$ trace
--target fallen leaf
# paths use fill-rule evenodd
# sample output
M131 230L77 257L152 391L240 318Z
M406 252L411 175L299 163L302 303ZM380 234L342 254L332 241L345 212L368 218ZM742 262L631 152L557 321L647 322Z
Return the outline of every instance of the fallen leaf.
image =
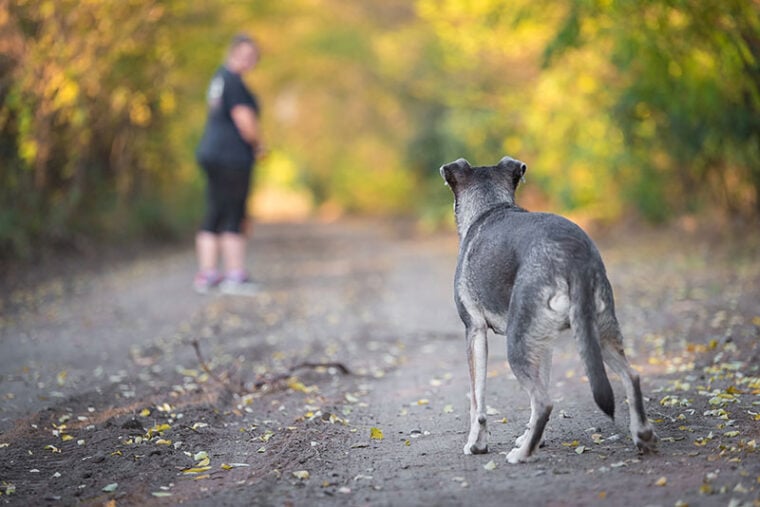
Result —
M228 464L224 463L220 467L225 470L229 470L234 468L245 467L250 467L250 465L246 463L232 463Z
M311 477L309 472L305 470L300 470L302 471L296 471L292 472L292 475L297 478L301 480L307 480Z
M151 438L157 434L159 434L172 428L169 424L163 423L165 424L155 425L148 430L146 434L146 438L150 439Z
M172 496L172 493L164 491L161 491L157 492L151 492L151 495L155 497L168 497Z
M384 439L383 431L378 428L374 427L372 427L370 431L370 438L376 440L380 440Z
M483 466L484 469L488 471L492 471L496 469L497 466L496 463L492 460Z
M203 466L201 467L193 467L182 470L182 473L187 474L196 474L200 473L205 472L211 469L211 467L209 466Z
M118 487L118 483L112 483L102 488L102 491L107 492L114 492Z
M449 404L446 404L443 409L443 413L450 414L448 413L453 413L454 411L453 405Z
M165 445L167 446L172 445L172 441L171 440L163 439L159 439L154 442L157 445Z
M662 475L654 484L657 486L663 487L664 486L667 484L667 478L663 476Z
M138 414L142 417L148 417L151 413L149 409L145 408Z
M579 455L584 453L587 449L585 446L580 445L575 448L574 452Z

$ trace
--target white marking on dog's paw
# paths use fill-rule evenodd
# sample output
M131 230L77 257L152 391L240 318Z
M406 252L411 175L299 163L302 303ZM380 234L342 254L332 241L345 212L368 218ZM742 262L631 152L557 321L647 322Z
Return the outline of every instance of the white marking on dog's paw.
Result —
M521 447L519 448L515 448L510 451L507 455L506 460L511 464L523 463L527 461L527 456L525 452L524 453Z

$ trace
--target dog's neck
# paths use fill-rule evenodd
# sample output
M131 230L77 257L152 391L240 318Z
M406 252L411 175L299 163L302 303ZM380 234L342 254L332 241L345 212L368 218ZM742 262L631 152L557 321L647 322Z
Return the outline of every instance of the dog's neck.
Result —
M458 232L460 239L464 239L470 227L481 215L498 206L512 206L516 207L513 196L506 193L500 193L497 199L485 200L476 198L483 195L478 192L470 192L466 189L457 198L455 204L455 214Z

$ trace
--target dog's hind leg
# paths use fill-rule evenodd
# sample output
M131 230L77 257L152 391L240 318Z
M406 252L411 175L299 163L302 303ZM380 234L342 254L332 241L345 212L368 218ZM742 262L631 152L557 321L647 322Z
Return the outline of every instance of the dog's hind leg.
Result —
M645 413L639 375L632 369L624 353L623 339L616 321L613 316L604 326L600 326L600 338L603 358L605 363L620 377L624 385L628 401L630 417L630 429L633 440L641 452L647 453L656 451L657 437L652 426Z
M487 424L485 398L485 391L488 349L486 327L467 327L466 336L467 356L469 369L470 385L470 429L467 442L463 450L465 454L483 454L488 452L487 441Z
M524 462L530 457L539 445L553 407L548 391L548 382L551 354L552 337L547 335L547 329L540 325L542 320L540 315L529 315L519 309L520 304L516 303L510 309L507 334L508 359L511 368L521 386L530 395L531 413L527 431L517 441L517 447L508 452L507 461L511 463Z
M543 386L548 387L550 385L551 377L552 355L552 351L551 347L547 347L540 362L540 379ZM530 433L530 429L535 423L533 416L535 411L531 410L531 419L527 425L526 431L516 439L515 444L518 448L522 445L528 437ZM542 447L544 442L542 438L537 447Z

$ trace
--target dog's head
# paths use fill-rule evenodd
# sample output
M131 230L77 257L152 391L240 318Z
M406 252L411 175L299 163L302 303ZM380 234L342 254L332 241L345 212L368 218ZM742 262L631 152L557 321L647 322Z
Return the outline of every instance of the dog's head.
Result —
M505 155L495 166L472 167L467 160L462 158L441 167L440 172L447 185L451 188L455 197L455 214L460 225L469 221L495 205L506 203L515 205L515 192L527 169L527 164Z

